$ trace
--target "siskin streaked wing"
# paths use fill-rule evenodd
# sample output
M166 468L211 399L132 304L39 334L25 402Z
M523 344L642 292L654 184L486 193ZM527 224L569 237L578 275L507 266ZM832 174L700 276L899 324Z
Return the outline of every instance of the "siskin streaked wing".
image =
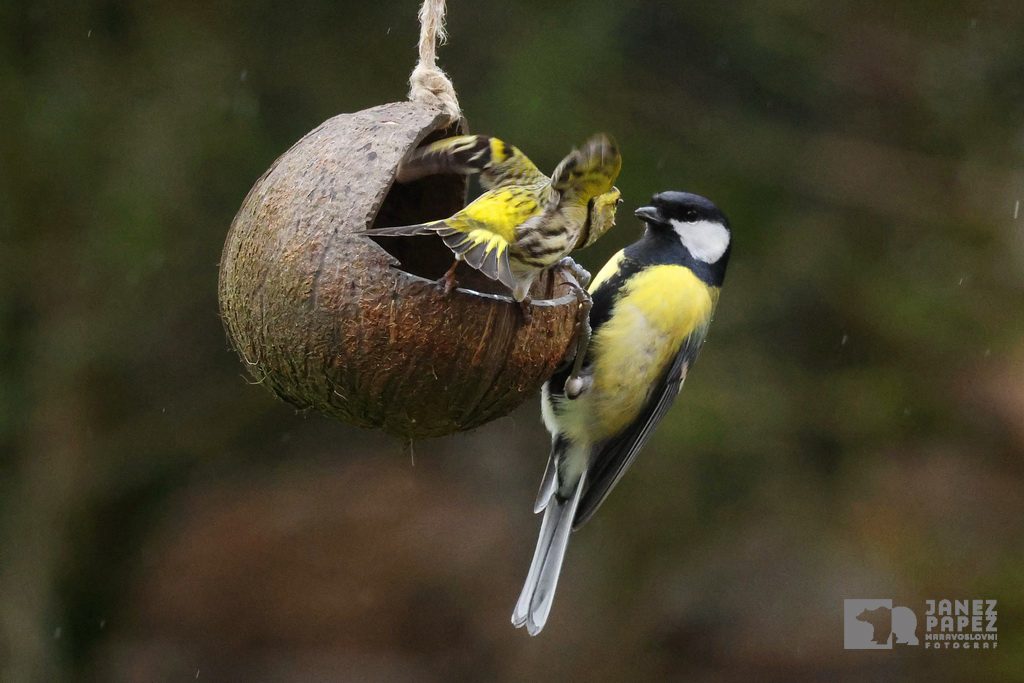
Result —
M480 173L480 185L486 190L516 185L545 183L548 179L539 170L519 149L493 136L479 135L468 135L443 139L415 150L399 167L397 178L398 182L409 182L428 175L441 174L463 174Z
M584 197L584 201L609 191L621 169L621 156L616 144L605 134L598 134L589 139L581 148L570 153L556 168L552 175L551 185L560 192Z

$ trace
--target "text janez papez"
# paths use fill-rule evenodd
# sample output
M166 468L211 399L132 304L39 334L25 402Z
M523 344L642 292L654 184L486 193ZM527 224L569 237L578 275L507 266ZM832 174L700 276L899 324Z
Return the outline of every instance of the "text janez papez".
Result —
M927 600L925 641L944 641L942 642L926 642L926 648L949 648L952 643L953 649L962 648L985 649L997 647L997 634L996 623L997 619L996 600L957 600L952 602L948 600ZM932 632L937 626L939 633Z

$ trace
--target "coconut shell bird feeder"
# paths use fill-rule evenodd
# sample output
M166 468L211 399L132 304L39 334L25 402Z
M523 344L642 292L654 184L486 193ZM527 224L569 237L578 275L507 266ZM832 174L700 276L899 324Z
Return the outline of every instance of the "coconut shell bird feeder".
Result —
M443 0L427 0L421 10L420 62L412 74L410 99L333 117L311 131L274 162L248 193L228 232L220 266L219 303L228 338L254 381L300 409L310 409L362 427L375 428L408 439L438 436L476 427L510 412L552 375L573 339L578 302L561 269L546 272L535 282L530 323L503 287L465 265L459 270L459 287L446 297L436 282L454 258L439 237L373 238L357 233L375 228L414 224L448 217L466 205L467 178L442 174L403 184L394 182L400 161L417 146L468 130L447 77L434 66L435 43L443 18Z

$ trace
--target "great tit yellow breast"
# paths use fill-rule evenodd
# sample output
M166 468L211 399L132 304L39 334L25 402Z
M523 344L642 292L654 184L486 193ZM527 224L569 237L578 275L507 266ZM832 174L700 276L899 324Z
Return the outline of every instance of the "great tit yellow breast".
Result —
M709 325L719 291L701 281L688 267L666 264L644 268L627 280L617 295L609 319L596 330L592 341L594 389L577 400L592 404L578 407L591 418L588 425L576 425L589 433L569 436L592 442L617 434L639 415L652 389L686 339L697 330L702 330Z

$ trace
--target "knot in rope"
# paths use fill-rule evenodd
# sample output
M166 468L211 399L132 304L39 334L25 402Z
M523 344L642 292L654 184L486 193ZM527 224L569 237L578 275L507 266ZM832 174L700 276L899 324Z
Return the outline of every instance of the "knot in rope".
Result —
M410 77L409 99L439 108L454 122L461 118L461 112L454 87L447 75L436 64L436 47L445 42L447 36L444 28L445 0L424 0L419 12L419 19L421 26L419 42L419 61Z

